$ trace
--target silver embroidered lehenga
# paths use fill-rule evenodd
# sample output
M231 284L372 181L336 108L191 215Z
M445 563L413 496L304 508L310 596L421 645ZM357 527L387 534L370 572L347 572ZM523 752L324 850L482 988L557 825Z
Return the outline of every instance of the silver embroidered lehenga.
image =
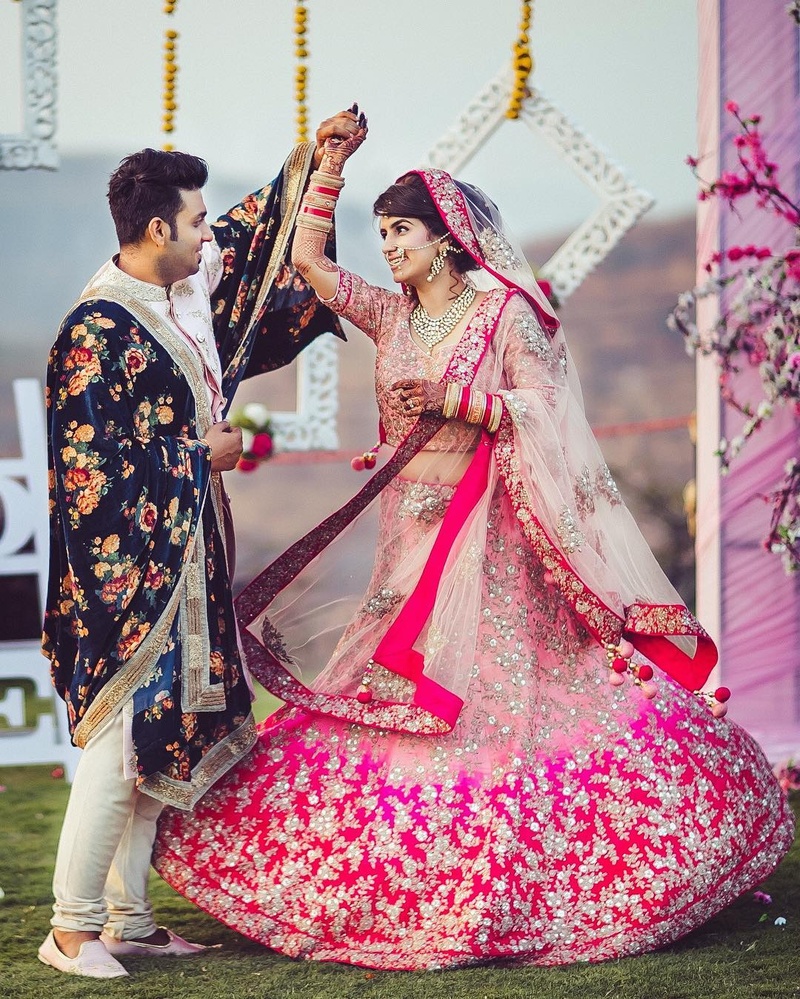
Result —
M467 192L439 170L420 174L449 229L493 281L458 344L427 354L412 341L409 300L342 271L332 308L376 340L376 386L386 442L398 450L357 497L285 553L240 596L238 612L248 666L287 704L263 724L255 751L209 793L194 814L165 813L154 862L165 880L227 925L287 955L391 969L441 968L500 958L543 964L605 960L661 947L692 930L771 872L793 841L793 818L760 749L742 729L713 713L693 691L703 684L715 659L713 645L662 574L623 503L585 420L575 375L557 322L518 267L502 233L478 222ZM389 386L403 378L452 380L503 396L505 413L495 437L458 420L406 418L387 405ZM359 599L347 602L350 563L337 550L375 508L376 562ZM468 461L468 471L454 484L405 478L402 469L421 448ZM309 576L325 588L327 559L334 560L334 581L312 615ZM371 661L371 699L357 696Z

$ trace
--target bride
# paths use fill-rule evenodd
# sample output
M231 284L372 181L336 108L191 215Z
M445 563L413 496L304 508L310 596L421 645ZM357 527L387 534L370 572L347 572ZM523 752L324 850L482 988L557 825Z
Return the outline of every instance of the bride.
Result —
M585 420L578 380L557 319L486 195L438 170L411 171L375 201L384 256L400 292L370 286L325 255L344 162L366 136L364 118L356 139L328 146L298 214L292 261L327 304L374 340L381 440L392 454L354 499L289 549L245 590L236 604L249 669L286 704L263 724L256 750L207 794L193 812L168 811L162 819L154 864L169 884L234 929L286 955L393 969L445 968L498 958L541 964L605 960L665 946L695 928L767 876L792 844L792 816L760 749L742 729L723 718L728 691L698 695L717 657L713 644L663 575L625 506ZM346 599L352 564L343 549L371 529L377 549L370 582L352 602Z

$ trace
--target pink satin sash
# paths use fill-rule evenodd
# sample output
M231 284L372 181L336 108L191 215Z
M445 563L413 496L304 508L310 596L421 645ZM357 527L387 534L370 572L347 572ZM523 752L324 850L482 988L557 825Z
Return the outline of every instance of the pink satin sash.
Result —
M468 468L458 484L442 521L436 538L419 580L397 617L379 644L373 657L374 662L414 682L417 686L412 702L444 719L452 727L463 705L463 700L422 673L425 665L423 654L412 647L431 615L447 559L465 522L487 488L491 454L491 439L485 430Z

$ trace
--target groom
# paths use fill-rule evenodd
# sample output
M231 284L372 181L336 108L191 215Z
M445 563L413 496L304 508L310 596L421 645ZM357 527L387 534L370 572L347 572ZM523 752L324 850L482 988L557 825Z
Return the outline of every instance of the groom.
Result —
M354 114L343 112L320 124L315 143L296 146L275 182L251 195L209 227L202 192L208 174L205 161L184 153L146 149L125 158L110 179L108 197L121 249L93 278L64 321L49 357L47 390L51 521L51 563L43 642L56 689L66 702L73 742L83 749L67 807L55 866L53 928L39 950L39 960L63 972L101 979L128 975L118 957L148 955L185 956L205 949L155 925L146 890L157 817L165 802L189 810L206 789L249 751L256 736L231 603L233 536L221 472L234 468L241 453L241 433L224 419L240 379L284 365L324 330L340 333L337 321L286 261L292 225L310 170L319 163L326 138L346 138L358 129Z

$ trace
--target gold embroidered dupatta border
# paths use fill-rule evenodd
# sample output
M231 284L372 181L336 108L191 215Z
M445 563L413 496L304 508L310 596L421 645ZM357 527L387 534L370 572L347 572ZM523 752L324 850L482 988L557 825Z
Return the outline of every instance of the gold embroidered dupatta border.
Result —
M139 789L171 806L190 811L208 788L227 772L252 749L258 735L254 717L250 713L245 721L225 738L210 748L193 770L190 781L176 780L159 771L140 782Z
M225 707L224 690L211 688L209 657L193 659L199 649L208 649L207 621L203 612L198 613L198 602L205 599L204 550L201 519L206 498L202 498L181 575L164 611L126 663L102 688L77 726L72 739L82 749L131 698L147 677L163 651L176 614L182 605L182 623L190 628L182 637L182 690L196 706L188 710L218 710ZM153 310L116 287L99 283L86 291L76 304L82 304L96 299L112 301L129 311L167 351L186 379L195 401L198 433L201 437L212 423L212 416L207 396L201 364L184 340ZM221 475L213 472L210 477L210 493L219 530L227 548L222 505Z
M508 492L517 518L528 541L564 598L597 641L606 647L618 645L623 637L629 639L641 652L688 689L695 690L703 687L717 659L716 649L710 637L684 604L660 605L638 601L624 608L624 616L615 613L596 595L575 570L564 553L553 541L537 516L522 477L514 440L514 426L512 417L506 408L495 438L494 450L500 475ZM680 651L668 641L669 637L687 636L697 640L697 650L694 658Z
M255 328L261 320L266 301L287 251L294 229L294 225L309 172L312 165L315 148L315 143L303 143L296 146L285 162L283 170L284 183L281 195L281 221L270 258L258 290L250 321L226 370L238 368L242 357L248 348L250 339Z

